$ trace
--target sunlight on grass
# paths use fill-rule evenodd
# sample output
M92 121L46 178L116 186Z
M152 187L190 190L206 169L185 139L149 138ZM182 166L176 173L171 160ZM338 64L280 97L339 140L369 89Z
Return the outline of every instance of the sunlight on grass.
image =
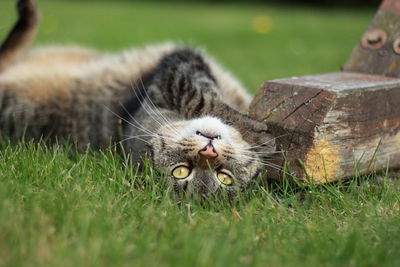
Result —
M71 146L53 146L49 148L30 143L18 145L3 145L0 154L1 183L0 196L1 259L4 263L19 265L29 262L36 265L50 264L83 265L168 264L181 266L218 264L225 265L263 265L267 260L271 265L291 264L301 261L309 264L328 263L336 264L354 261L361 265L393 263L400 261L397 253L400 217L399 195L400 183L385 176L376 181L376 176L358 178L345 183L319 186L295 184L289 181L264 187L256 185L231 204L225 200L205 202L188 199L180 201L170 194L161 176L155 176L150 168L138 173L128 162L112 151L88 152L84 154L75 153Z
M400 192L400 183L395 174L356 175L351 181L324 185L301 184L289 178L282 182L263 186L256 184L233 203L217 195L213 201L206 202L192 199L180 200L171 194L162 176L146 165L140 173L128 159L111 149L95 152L77 153L72 145L65 144L48 147L30 143L14 144L4 141L0 146L0 266L155 266L321 266L400 266ZM254 93L264 80L281 77L336 71L350 53L374 12L370 10L321 9L291 6L214 4L175 4L167 2L96 1L68 1L40 0L43 18L36 45L58 43L80 43L103 50L118 50L132 46L172 39L206 47L210 53L233 71ZM4 36L15 18L12 0L0 1L0 35Z

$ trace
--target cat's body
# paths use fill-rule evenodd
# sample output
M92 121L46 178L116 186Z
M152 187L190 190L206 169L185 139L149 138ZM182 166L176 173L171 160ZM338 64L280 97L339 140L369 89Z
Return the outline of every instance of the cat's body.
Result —
M12 137L16 138L21 137L24 133L31 137L38 138L46 132L59 137L68 136L83 146L88 143L95 147L103 147L109 145L111 137L116 137L119 119L110 110L122 116L122 108L127 106L135 95L134 91L141 87L145 76L153 70L164 56L180 49L176 44L168 43L164 44L149 46L142 49L131 49L119 54L106 54L79 47L46 47L33 50L0 73L1 122L0 126L3 132ZM217 65L213 63L212 67L214 71L225 86L220 89L221 97L234 108L245 112L250 99L240 85ZM229 86L223 81L230 81Z
M257 122L244 115L250 102L250 97L237 81L210 58L202 53L170 43L129 50L118 54L106 54L78 47L50 47L37 49L25 54L23 50L29 43L37 25L37 10L33 0L18 0L20 19L0 49L0 128L2 133L16 139L23 137L37 139L43 137L47 139L69 139L84 148L88 143L95 148L103 147L126 138L123 143L126 151L139 162L145 154L151 158L155 166L171 173L170 182L175 189L205 194L223 187L233 192L242 189L263 169L259 152L262 143L263 153L274 151L274 143L265 125Z

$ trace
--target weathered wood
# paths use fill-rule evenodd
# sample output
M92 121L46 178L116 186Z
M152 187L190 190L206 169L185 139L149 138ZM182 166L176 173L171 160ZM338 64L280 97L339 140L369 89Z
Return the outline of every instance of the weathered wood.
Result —
M400 79L380 76L355 73L338 72L312 76L275 80L265 83L260 92L253 101L251 108L251 115L265 121L270 127L274 135L278 137L277 141L282 150L286 151L285 159L290 165L290 169L295 176L301 179L308 177L317 182L333 181L343 178L353 176L356 168L362 174L375 168L388 167L400 167ZM283 157L274 163L283 165Z
M400 76L400 0L384 0L374 18L368 27L360 42L355 48L350 58L343 67L344 71L360 72L372 74L378 74L387 76L398 77Z
M275 80L265 83L251 104L250 115L265 121L277 138L277 142L284 154L276 159L274 163L283 166L285 162L289 164L291 173L300 179L308 178L316 182L328 182L353 176L357 172L362 174L375 169L400 167L400 79L395 77L400 77L400 0L384 0L377 13L360 42L343 68L343 72ZM270 176L278 178L283 174L271 167Z

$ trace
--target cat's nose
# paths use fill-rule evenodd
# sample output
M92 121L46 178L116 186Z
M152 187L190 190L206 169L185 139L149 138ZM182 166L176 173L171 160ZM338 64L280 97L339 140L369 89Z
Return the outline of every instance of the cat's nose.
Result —
M210 143L208 145L203 148L203 149L199 151L199 154L205 158L209 159L213 159L217 157L218 157L218 155L215 150L214 146Z

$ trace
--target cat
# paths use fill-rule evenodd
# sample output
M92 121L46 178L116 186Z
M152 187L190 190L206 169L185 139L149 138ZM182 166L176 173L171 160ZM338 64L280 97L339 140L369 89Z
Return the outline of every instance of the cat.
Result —
M0 132L16 140L22 138L36 140L43 138L49 142L68 139L76 143L78 147L85 148L89 143L91 148L105 148L112 142L122 142L124 152L131 156L136 163L140 164L144 158L149 158L155 168L166 173L167 184L176 192L183 192L189 195L207 196L221 190L233 196L247 188L265 169L267 157L275 152L275 142L266 125L245 115L251 100L250 96L238 81L202 51L171 43L150 46L140 49L130 49L118 54L101 53L77 46L62 46L44 47L25 52L34 36L40 18L35 0L17 0L18 20L0 48Z

